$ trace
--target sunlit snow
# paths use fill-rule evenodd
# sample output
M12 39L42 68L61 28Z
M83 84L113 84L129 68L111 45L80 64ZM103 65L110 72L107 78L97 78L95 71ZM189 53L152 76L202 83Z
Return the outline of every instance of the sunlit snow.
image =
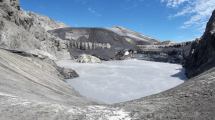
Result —
M76 63L71 61L65 60L63 61L59 61L58 64L60 66L73 69L77 71L80 76L79 78L72 79L67 81L69 84L83 95L91 99L110 104L113 103L121 102L139 98L153 94L161 92L174 87L184 82L185 78L184 71L181 65L175 64L166 63L154 62L140 60L136 60L114 61L104 62L100 64L90 64Z

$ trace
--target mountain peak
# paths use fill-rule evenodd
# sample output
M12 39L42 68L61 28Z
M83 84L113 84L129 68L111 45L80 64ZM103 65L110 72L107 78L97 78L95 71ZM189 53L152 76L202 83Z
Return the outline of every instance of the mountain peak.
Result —
M153 44L159 42L159 41L154 39L151 37L147 36L135 31L129 29L121 26L112 26L114 27L110 28L109 29L118 34L122 36L134 39L136 39L136 41L143 42L145 43L143 44Z

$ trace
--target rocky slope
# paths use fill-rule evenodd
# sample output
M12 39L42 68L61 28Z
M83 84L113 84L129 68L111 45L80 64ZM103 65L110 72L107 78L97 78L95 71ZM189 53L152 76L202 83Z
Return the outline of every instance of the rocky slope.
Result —
M0 49L0 113L0 120L32 120L36 119L47 120L89 120L100 119L104 120L115 119L130 119L129 114L120 108L112 107L108 107L103 105L99 105L92 102L81 96L68 85L65 83L61 77L59 77L59 73L53 65L43 60L37 58L31 57L25 57Z
M1 93L3 93L7 94L14 95L24 98L31 98L36 101L39 100L44 101L42 100L60 102L69 104L70 103L75 104L73 105L78 104L78 102L84 104L88 103L83 100L82 100L80 96L64 82L56 68L51 64L45 61L38 58L30 57L25 57L18 55L14 54L4 50L0 50L0 72L1 76L0 80L1 84L0 85L0 89Z
M147 36L145 36L141 34L136 32L120 26L116 26L111 28L110 29L110 30L120 35L121 36L122 36L128 41L131 43L138 45L151 45L155 44L160 43L159 41L154 39Z
M46 16L40 15L36 13L32 12L27 12L27 13L34 21L34 23L38 25L39 26L40 26L46 30L46 31L51 30L62 28L68 27L69 26L61 22L57 22L50 18Z
M188 77L192 77L204 72L215 66L215 11L214 11L211 18L210 19L208 23L204 34L201 38L196 40L192 45L191 50L189 56L188 56L185 64L186 72Z
M67 48L68 46L68 42L55 37L46 32L48 26L55 28L57 23L49 22L51 20L46 18L40 17L40 15L36 15L32 13L28 13L24 11L20 10L20 8L17 0L10 1L8 0L4 0L0 2L0 47L2 48L18 50L36 52L40 51L40 53L47 54L56 58L70 58L70 55Z

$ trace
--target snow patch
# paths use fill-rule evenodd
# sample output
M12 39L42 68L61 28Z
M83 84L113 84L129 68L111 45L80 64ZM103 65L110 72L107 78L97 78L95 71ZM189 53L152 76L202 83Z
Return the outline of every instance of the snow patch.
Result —
M14 96L13 95L1 92L0 91L0 96L12 97L16 97Z
M136 60L114 61L104 62L100 64L82 64L64 60L57 62L58 65L67 68L71 68L77 71L80 76L79 78L72 79L67 81L69 84L83 95L94 100L111 104L140 98L146 96L154 94L167 90L176 86L183 83L186 78L184 72L184 70L181 65L175 64L166 63L154 62L140 60Z
M89 120L94 120L100 118L98 119L105 120L131 120L130 115L129 117L129 112L125 112L123 109L115 108L111 108L103 106L97 106L93 105L95 106L88 106L88 108L86 114L87 118L91 119Z
M49 53L48 52L36 49L34 50L30 50L26 52L28 52L35 55L38 55L38 57L43 58L45 57L43 56L45 56L52 60L57 60L57 58Z

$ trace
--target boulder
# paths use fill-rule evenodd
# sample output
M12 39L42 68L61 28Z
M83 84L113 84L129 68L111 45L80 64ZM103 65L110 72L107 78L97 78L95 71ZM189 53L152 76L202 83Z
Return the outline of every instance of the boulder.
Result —
M67 68L62 68L58 67L58 70L60 73L64 78L65 79L72 79L78 77L79 77L79 76L75 70Z
M79 56L76 60L77 62L82 63L101 63L101 60L98 58L97 57L85 54L83 54Z

